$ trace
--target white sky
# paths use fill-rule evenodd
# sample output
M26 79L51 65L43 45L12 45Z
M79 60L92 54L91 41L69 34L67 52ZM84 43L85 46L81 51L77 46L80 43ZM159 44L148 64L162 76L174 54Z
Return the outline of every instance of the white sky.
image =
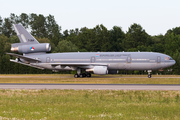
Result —
M67 29L72 29L79 28L79 29L83 27L92 28L99 24L103 24L109 31L114 26L118 26L122 27L123 31L126 32L132 23L136 23L141 25L146 31L149 35L154 35L165 34L167 30L176 27L180 27L180 0L0 0L0 15L2 18L9 17L11 12L19 16L21 13L31 14L29 13L42 14L47 17L50 14L54 16L57 23L61 26L62 30L61 32Z

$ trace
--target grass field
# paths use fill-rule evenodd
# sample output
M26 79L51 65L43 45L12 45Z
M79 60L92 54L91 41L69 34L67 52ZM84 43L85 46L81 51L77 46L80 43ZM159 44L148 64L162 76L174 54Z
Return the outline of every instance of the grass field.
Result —
M93 77L89 78L74 78L73 75L69 75L49 74L29 75L0 75L0 83L83 83L87 84L91 83L108 84L180 84L180 76L178 75L153 75L153 77L151 78L147 78L147 75L109 75L103 76L97 75L93 75Z
M180 119L180 91L144 91L122 90L21 90L15 89L17 90L0 90L0 120L12 120L22 120L27 119L42 120L79 119L107 119L105 120L113 119L117 119L130 120L128 119L142 120L146 119L147 120L151 119L162 120L176 120ZM95 75L91 78L73 78L73 75L43 74L45 75L0 75L0 83L88 83L115 84L134 84L132 83L141 84L180 84L180 76L152 76L155 77L150 79L145 75L138 75L134 76L130 75L113 75L101 76Z
M132 119L142 120L146 119L147 120L151 119L158 120L175 120L180 118L180 91L130 91L128 90L124 91L108 90L0 90L0 119L11 119L15 120L20 119L33 119L50 120L59 119L57 120L64 119L107 119L105 120L114 119L123 119L127 120Z

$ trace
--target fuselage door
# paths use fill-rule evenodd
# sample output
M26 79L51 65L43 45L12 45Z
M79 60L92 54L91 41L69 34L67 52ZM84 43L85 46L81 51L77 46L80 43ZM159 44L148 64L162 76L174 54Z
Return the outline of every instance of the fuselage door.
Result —
M50 63L50 57L47 57L46 59L46 63Z
M127 58L127 63L131 63L131 57L129 55Z
M157 58L157 63L160 63L161 61L161 57L159 55Z
M95 63L95 57L91 57L91 63Z

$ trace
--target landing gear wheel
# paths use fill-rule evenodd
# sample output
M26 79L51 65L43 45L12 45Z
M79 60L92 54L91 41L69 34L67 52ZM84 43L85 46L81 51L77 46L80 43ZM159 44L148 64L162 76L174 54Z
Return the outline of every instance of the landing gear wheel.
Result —
M74 78L78 78L79 76L80 75L76 74L75 73Z
M149 73L148 78L151 78L151 74L150 75Z
M80 74L80 78L83 78L83 74Z
M83 77L86 77L87 76L86 73L83 73Z
M88 77L91 77L91 74L89 73L88 72L86 76Z
M152 70L148 70L147 73L148 71L148 78L151 78L151 74Z

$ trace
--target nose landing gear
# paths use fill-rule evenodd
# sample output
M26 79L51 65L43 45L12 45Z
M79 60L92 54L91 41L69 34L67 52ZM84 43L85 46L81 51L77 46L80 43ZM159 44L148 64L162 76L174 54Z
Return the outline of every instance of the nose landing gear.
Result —
M151 78L151 74L148 74L148 78Z
M152 70L148 70L148 78L151 78L151 74Z

